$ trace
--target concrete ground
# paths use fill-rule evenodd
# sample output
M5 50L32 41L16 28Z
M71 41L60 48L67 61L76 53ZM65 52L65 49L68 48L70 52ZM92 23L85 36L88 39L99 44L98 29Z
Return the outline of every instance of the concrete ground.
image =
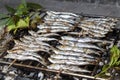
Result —
M120 5L119 7L120 1L118 0L26 0L26 1L38 3L42 5L43 7L48 9L49 10L63 11L67 11L81 14L85 14L94 15L92 16L96 15L99 16L97 15L107 16L120 17ZM4 7L4 5L7 5L15 7L16 6L20 3L20 0L0 0L0 13L2 13L6 11Z

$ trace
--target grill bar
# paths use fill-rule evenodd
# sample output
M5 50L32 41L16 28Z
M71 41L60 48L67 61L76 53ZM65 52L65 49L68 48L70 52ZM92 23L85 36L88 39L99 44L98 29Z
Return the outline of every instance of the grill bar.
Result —
M70 76L82 77L82 78L87 78L87 79L94 79L94 80L107 80L102 78L97 78L93 76L83 75L83 74L76 74L76 73L71 73L71 72L68 73L68 72L64 72L64 71L58 71L58 70L50 70L51 69L41 68L41 67L38 67L38 64L36 66L26 65L26 64L16 63L16 62L14 62L14 60L11 63L6 61L2 61L0 60L0 64L3 64L3 65L9 65L9 66L12 66L12 65L17 67L27 68L27 69L39 70L39 71L52 72L52 73L57 73L57 74L60 73L60 74L64 74L64 75L70 75ZM32 62L29 62L32 63ZM13 64L11 65L11 64ZM15 60L16 61L16 60ZM13 62L14 62L14 63Z

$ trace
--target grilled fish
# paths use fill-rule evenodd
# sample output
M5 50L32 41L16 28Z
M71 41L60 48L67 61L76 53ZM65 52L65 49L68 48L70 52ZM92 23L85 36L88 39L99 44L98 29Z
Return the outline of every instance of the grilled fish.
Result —
M62 40L66 40L79 42L103 42L103 40L100 40L87 37L86 38L82 38L78 37L80 38L76 38L69 36L62 36L62 38L61 36Z
M73 65L79 65L77 66L84 65L88 65L92 64L93 66L94 63L82 61L76 60L66 60L60 59L62 60L58 59L48 58L48 60L52 63L56 64L60 64Z
M85 53L89 54L93 53L99 55L99 53L97 51L90 49L85 48L73 47L65 45L58 45L60 46L56 46L59 50L68 51L72 51Z
M80 16L73 13L65 12L57 12L51 11L47 11L47 14L50 15L54 14L57 15L62 15L60 14L65 15L71 16L78 17Z
M86 61L90 62L94 61L92 62L97 61L95 59L85 58L80 56L76 56L66 55L56 54L54 54L49 57L56 59L60 59L61 61L61 59L70 60L75 60Z
M94 58L94 57L84 53L80 52L69 51L65 51L54 49L52 50L56 53L55 54L68 55L75 56L79 56L89 58Z
M58 70L62 69L66 71L81 72L90 73L91 71L83 69L84 68L79 68L78 66L74 66L61 64L53 64L46 67L49 69L53 69Z
M74 48L74 46L82 48L91 48L103 51L104 50L94 45L86 43L81 43L70 41L64 40L60 40L59 42L64 45L73 46Z

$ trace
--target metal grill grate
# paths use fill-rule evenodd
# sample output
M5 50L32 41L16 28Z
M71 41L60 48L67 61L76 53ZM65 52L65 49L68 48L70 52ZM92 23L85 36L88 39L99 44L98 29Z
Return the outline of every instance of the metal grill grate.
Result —
M93 70L91 74L85 74L81 73L83 74L78 73L80 74L75 73L62 71L58 70L52 70L45 68L41 67L40 64L40 63L32 61L20 61L14 60L8 61L4 60L0 60L0 64L3 65L8 65L8 69L9 68L12 66L20 68L23 68L30 71L41 71L55 73L57 76L59 74L60 76L60 74L72 76L82 78L94 80L106 80L106 79L95 77L94 76L97 68L98 68L97 64L93 69ZM87 66L83 67L86 68L87 68Z

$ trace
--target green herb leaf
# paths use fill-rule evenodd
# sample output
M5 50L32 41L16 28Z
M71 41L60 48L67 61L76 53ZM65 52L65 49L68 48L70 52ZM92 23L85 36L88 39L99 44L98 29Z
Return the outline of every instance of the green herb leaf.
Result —
M17 10L15 14L16 15L20 17L23 15L26 15L28 13L27 2L26 4L25 0L22 0L22 4L20 4L17 8Z
M28 9L41 9L43 7L40 5L35 3L27 2L27 5Z
M6 8L9 13L10 11L10 14L14 14L15 13L15 9L7 5L5 5Z
M29 17L28 17L24 19L20 19L17 24L17 28L24 28L29 26L29 21L30 21Z
M10 25L8 25L7 30L10 31L16 29L16 25L14 24Z
M117 46L113 46L110 51L110 61L108 65L104 65L101 72L97 75L96 76L106 75L104 74L111 68L119 67L120 65L120 51Z

